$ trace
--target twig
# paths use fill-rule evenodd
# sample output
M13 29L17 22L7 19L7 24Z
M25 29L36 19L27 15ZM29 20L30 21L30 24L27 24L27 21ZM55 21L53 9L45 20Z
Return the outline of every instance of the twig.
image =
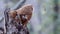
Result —
M16 10L20 8L26 1L27 0L23 0L21 3L21 0L16 4L17 5L13 8L10 9Z

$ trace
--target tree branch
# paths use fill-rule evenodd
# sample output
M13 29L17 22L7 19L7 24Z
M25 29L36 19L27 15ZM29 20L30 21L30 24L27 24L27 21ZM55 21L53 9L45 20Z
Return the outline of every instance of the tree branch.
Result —
M26 1L27 0L20 0L16 5L16 6L10 9L15 10L16 10L20 8Z

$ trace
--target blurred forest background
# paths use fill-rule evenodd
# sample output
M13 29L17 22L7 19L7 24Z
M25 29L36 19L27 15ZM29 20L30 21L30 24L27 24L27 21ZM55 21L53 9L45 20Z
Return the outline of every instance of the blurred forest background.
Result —
M12 10L16 8L17 8L18 5L19 7L19 8L24 5L31 4L33 5L34 11L33 9L33 14L31 19L27 25L28 28L30 32L30 34L60 34L60 0L0 0L0 27L5 27L3 26L4 24L4 11L6 7L12 8L10 9Z

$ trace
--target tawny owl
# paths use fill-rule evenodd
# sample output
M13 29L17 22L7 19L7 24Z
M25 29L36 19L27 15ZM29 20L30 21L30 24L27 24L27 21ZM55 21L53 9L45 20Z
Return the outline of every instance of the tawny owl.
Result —
M11 10L9 13L10 17L15 19L15 18L17 14L20 15L21 15L21 20L23 25L26 25L31 18L32 16L33 6L29 4L27 5L25 5L20 8L16 10Z

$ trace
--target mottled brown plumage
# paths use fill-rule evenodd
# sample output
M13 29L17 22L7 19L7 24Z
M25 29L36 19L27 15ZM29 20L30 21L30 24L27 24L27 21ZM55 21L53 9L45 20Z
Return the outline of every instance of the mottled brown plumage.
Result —
M31 18L33 9L32 5L25 5L20 8L21 9L15 10L11 10L9 13L10 17L15 19L15 18L17 14L21 16L21 20L23 25L26 25Z

